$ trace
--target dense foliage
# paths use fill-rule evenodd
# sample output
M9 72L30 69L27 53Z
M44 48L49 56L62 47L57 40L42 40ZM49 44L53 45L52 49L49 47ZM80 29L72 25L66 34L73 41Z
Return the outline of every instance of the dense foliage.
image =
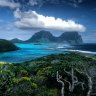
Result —
M96 61L89 57L86 57L80 54L75 53L72 53L68 54L63 54L55 55L51 55L44 57L20 64L10 64L4 63L6 64L0 64L0 96L61 96L61 84L58 83L56 78L56 74L58 70L59 74L63 76L63 78L66 77L67 79L65 72L64 74L64 69L70 72L70 71L72 67L75 69L76 69L81 72L85 72L85 68L88 72L90 69L90 67L95 67L95 64L94 64ZM68 90L68 86L66 86L65 92L65 96L87 96L86 94L88 90L88 82L85 75L81 75L77 72L75 72L80 81L85 80L84 82L86 83L84 88L86 89L82 91L80 88L82 87L77 85L73 93L70 93ZM80 90L77 90L78 89Z

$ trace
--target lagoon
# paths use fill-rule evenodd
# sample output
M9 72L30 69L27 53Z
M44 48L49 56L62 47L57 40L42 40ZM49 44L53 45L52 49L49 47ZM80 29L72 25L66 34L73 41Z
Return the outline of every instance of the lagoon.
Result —
M50 44L46 43L48 44L17 44L15 45L19 47L22 49L15 51L8 52L2 53L0 53L0 61L7 62L17 63L21 63L27 61L29 61L33 59L48 55L53 54L57 54L61 53L61 52L57 50L53 50L50 48L55 48L57 44L54 43Z
M73 52L73 51L82 53L95 54L96 56L96 43L95 45L83 45L83 48L80 44L78 47L71 46L67 44L59 43L44 43L38 44L34 43L26 44L17 43L16 46L17 46L21 49L20 50L8 52L2 53L0 53L0 61L3 62L17 63L21 63L27 61L34 60L32 59L38 58L44 56L46 56L52 54L58 54L62 53ZM89 47L91 46L91 48Z

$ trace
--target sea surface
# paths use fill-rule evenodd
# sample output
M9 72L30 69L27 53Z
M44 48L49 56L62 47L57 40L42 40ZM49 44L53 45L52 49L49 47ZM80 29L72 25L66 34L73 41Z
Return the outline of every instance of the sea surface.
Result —
M17 63L21 63L26 61L30 61L30 60L44 56L46 56L52 54L57 54L61 53L74 52L72 51L78 52L92 54L96 54L96 44L89 44L77 45L71 46L67 44L57 43L46 43L38 44L34 43L33 45L33 43L29 44L21 44L17 43L16 46L20 47L20 50L8 52L2 53L0 53L0 61L7 62Z

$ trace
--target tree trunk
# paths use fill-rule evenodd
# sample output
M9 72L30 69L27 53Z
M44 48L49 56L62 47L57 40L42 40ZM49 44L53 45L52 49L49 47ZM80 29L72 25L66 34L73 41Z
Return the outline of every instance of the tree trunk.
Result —
M64 96L64 82L60 79L62 79L62 75L61 77L58 72L57 70L57 78L56 76L57 82L58 82L62 85L61 92L61 96Z
M92 91L92 86L93 84L92 79L88 74L87 72L86 74L88 78L88 83L89 89L87 95L87 96L91 96L90 95Z

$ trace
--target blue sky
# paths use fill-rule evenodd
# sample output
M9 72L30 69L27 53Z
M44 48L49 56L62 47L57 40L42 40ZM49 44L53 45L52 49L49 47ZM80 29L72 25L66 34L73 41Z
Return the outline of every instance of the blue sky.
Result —
M84 42L92 43L96 43L96 18L96 0L0 0L0 38L8 39L17 38L24 40L25 40L31 37L34 33L39 31L43 29L46 30L48 30L56 36L57 36L64 32L69 31L77 31L82 35ZM60 22L61 26L59 26L58 22ZM57 20L58 17L61 20ZM36 19L40 19L39 21ZM43 18L45 20L42 20ZM41 17L39 16L42 15ZM51 19L49 18L52 17ZM34 24L33 22L34 20ZM74 25L74 29L73 27ZM42 19L41 18L42 16ZM63 25L64 24L66 25Z

